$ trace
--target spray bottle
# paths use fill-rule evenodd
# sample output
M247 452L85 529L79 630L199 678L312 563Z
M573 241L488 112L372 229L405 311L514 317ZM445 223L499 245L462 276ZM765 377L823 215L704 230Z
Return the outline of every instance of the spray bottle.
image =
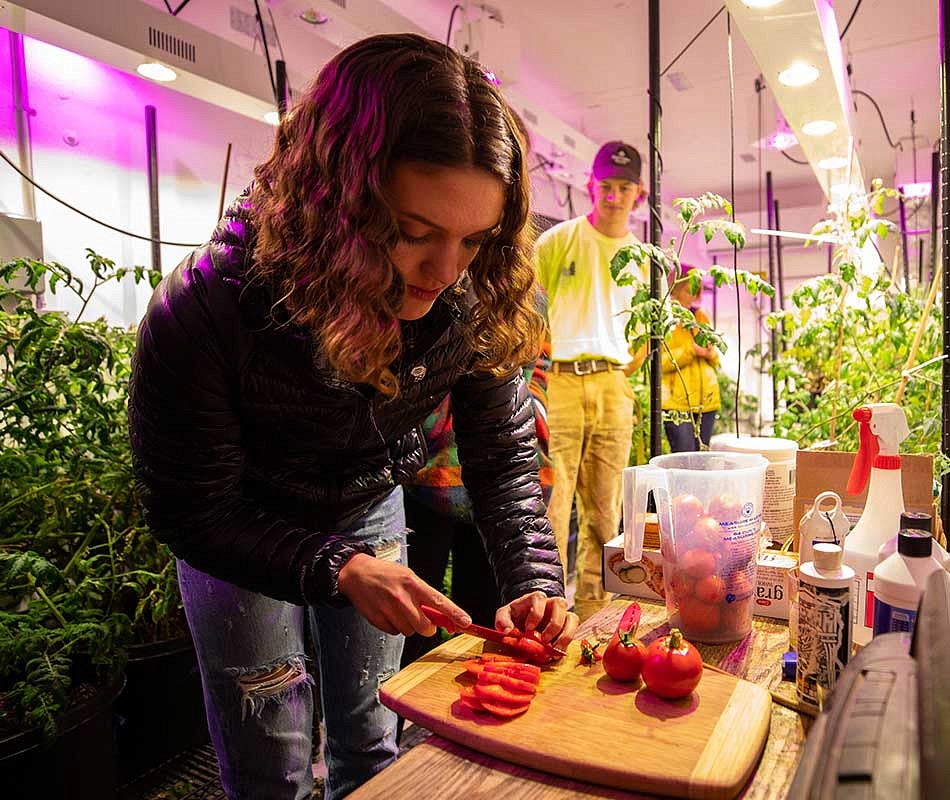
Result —
M847 494L860 495L870 479L866 505L858 522L845 540L844 563L855 571L854 588L852 599L852 638L855 644L866 645L872 637L874 605L873 572L878 563L878 551L882 544L895 535L900 527L900 516L904 509L899 444L910 434L905 414L900 406L892 403L867 404L854 410L853 416L860 424L859 450L852 469L847 487Z

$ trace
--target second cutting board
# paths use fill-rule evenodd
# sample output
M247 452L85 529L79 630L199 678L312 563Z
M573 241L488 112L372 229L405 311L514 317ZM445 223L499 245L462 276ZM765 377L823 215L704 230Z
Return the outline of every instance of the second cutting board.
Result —
M580 663L580 644L573 641L564 660L543 670L538 694L526 713L505 721L467 708L459 700L458 688L474 683L461 662L482 652L483 641L460 634L399 672L380 688L381 702L404 717L448 739L503 760L572 778L628 790L687 798L732 799L751 776L768 736L771 697L763 688L731 676L707 670L693 695L680 701L662 701L647 690L609 680L600 664L589 666Z

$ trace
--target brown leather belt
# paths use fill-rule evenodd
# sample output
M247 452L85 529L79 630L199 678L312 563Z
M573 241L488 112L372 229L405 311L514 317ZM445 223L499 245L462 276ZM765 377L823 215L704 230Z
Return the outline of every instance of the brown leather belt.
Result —
M586 359L575 361L554 361L552 365L552 371L556 374L560 374L565 372L580 376L602 372L621 368L618 364L602 359Z

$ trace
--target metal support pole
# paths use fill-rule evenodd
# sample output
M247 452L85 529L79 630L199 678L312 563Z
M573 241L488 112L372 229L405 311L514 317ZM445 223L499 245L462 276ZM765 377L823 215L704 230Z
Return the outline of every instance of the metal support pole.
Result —
M660 0L649 0L648 12L649 66L649 143L650 183L648 200L650 215L650 243L662 248L662 230L660 184L660 173L661 165L659 151L662 131L661 127L662 109L660 103ZM650 446L651 456L658 456L662 451L662 438L661 359L659 333L655 328L651 333L652 354L650 376ZM662 297L665 278L661 264L653 260L651 264L650 279L651 297L657 301Z
M939 148L932 153L931 203L930 246L930 274L927 280L928 286L932 281L936 270L937 244L938 214L940 206L940 154Z
M904 286L905 293L910 291L909 270L909 255L907 231L906 216L906 205L903 195L899 195L899 224L901 244L901 253L903 262Z
M779 398L777 380L775 374L774 367L778 359L778 339L779 333L777 328L773 328L770 335L770 348L772 387L773 421L777 415ZM773 185L771 171L766 171L766 184L767 226L768 230L775 230ZM775 248L772 236L767 236L768 252L768 275L769 283L774 287L776 283L775 265L774 256ZM775 313L777 307L777 302L774 294L770 299L770 310Z
M151 246L151 254L152 268L161 272L161 260L159 203L158 168L157 145L156 112L155 106L147 105L145 109L148 189L149 201Z
M33 179L32 143L30 121L32 110L29 105L27 76L23 40L23 34L9 31L8 35L10 47L14 112L18 153L19 168L29 179ZM27 178L21 177L21 191L24 216L36 220L35 195L34 187Z
M776 265L777 267L777 290L779 307L785 309L784 273L783 269L782 248L782 240L780 236L775 238ZM773 200L775 230L781 230L781 227L778 200Z
M940 83L940 186L942 237L942 250L941 259L943 302L943 353L945 357L942 364L942 451L945 456L950 455L950 380L950 330L950 174L950 134L947 104L950 93L947 50L950 21L948 15L947 0L940 0L939 9ZM945 536L950 530L950 474L944 474L941 480L941 517Z
M288 86L287 81L287 74L285 61L278 59L275 63L275 75L277 98L278 119L283 119L287 109L287 90Z
M718 328L718 323L717 319L718 315L718 288L714 281L713 283L712 288L712 322L713 328ZM713 266L718 266L718 256L714 254L712 258L712 262Z

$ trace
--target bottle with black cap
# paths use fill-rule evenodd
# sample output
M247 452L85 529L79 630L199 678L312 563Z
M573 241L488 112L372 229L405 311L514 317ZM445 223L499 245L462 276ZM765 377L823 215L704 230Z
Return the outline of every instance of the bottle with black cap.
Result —
M911 529L933 533L933 518L929 513L905 511L901 513L899 530ZM897 544L898 538L896 534L882 544L878 551L878 563L882 562L897 551ZM945 569L950 570L950 555L935 538L933 544L933 554L943 565Z
M873 635L898 631L904 631L912 633L923 588L929 575L945 567L934 551L934 541L929 531L905 528L900 531L897 537L897 550L878 564L873 573L874 605Z

